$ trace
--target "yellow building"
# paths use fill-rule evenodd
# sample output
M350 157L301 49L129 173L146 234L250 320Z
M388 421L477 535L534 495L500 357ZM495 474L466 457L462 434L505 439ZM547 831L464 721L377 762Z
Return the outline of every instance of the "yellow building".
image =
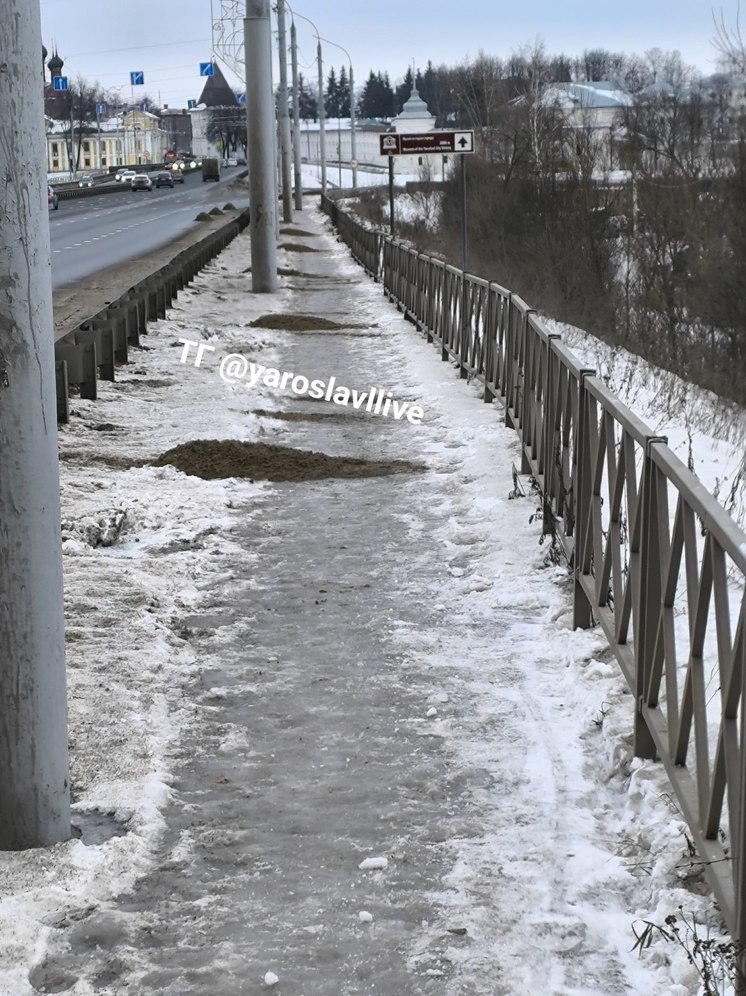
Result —
M158 116L138 109L129 111L120 117L108 118L91 125L91 130L82 136L73 128L72 150L70 149L70 123L47 118L47 169L49 173L105 172L112 166L134 166L163 162L168 146L168 133L162 129ZM71 158L76 168L71 167Z

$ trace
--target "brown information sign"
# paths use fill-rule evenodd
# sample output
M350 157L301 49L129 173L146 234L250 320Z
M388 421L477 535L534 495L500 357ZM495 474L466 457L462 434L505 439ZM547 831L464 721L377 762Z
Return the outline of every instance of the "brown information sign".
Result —
M387 133L379 136L380 152L382 156L474 153L474 131L436 131L430 132L403 134L399 133Z

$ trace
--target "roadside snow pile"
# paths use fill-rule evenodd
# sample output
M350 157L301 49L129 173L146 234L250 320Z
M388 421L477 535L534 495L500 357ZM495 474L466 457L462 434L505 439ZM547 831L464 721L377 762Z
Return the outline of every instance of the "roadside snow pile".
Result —
M108 511L95 516L86 516L79 519L64 519L61 524L63 552L68 554L81 552L82 547L113 546L118 540L126 521L126 511L120 508Z

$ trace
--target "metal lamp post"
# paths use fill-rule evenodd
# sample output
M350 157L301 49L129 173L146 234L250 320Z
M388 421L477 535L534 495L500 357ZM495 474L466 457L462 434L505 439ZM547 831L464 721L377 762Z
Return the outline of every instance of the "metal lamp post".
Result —
M322 194L326 193L327 180L326 173L325 117L323 69L321 41L316 25L307 16L296 13L287 2L286 7L291 11L293 17L299 17L311 25L317 40L318 86L319 97L318 102L319 130L319 152L321 163L321 186Z
M279 126L283 219L286 223L292 221L291 192L291 140L288 101L287 82L287 54L285 20L285 0L277 0L276 11L278 30L279 81L277 114Z
M291 20L291 55L293 123L293 156L294 178L294 203L296 210L302 210L302 171L300 121L300 100L296 30L294 20Z
M327 39L320 39L323 41L343 51L348 60L349 66L350 110L350 118L351 140L350 146L351 154L352 176L352 184L353 188L357 188L357 169L355 119L354 75L351 57L344 47Z

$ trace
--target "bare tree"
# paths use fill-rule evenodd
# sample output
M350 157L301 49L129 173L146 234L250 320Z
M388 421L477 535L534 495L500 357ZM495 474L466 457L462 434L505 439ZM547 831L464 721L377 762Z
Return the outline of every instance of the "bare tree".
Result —
M503 65L499 59L480 52L477 58L471 62L463 62L450 72L450 88L458 101L469 126L479 133L482 146L486 151L491 149L490 135L500 108L506 102L506 94Z
M742 35L740 25L740 1L736 10L735 26L730 27L726 24L725 15L721 6L719 16L712 12L713 20L716 33L712 43L719 55L724 70L740 74L746 74L746 43Z

